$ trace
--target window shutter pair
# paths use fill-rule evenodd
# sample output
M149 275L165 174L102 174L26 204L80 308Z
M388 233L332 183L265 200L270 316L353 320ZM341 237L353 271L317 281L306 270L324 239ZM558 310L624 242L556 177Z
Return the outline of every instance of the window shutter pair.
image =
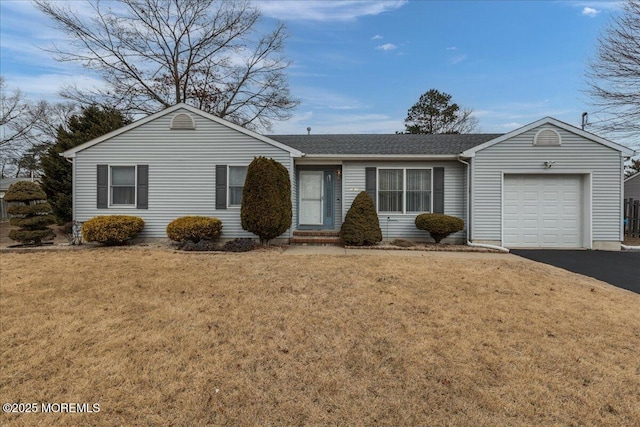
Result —
M137 165L137 175L136 198L137 202L136 207L138 209L148 209L148 192L149 188L148 171L148 165ZM104 164L99 164L97 167L97 209L107 209L108 207L109 181L108 183L109 166Z
M433 168L433 187L434 191L433 198L433 209L434 213L444 213L444 167ZM376 171L376 167L365 167L365 190L372 198L374 202L374 206L377 206L376 202L377 192Z

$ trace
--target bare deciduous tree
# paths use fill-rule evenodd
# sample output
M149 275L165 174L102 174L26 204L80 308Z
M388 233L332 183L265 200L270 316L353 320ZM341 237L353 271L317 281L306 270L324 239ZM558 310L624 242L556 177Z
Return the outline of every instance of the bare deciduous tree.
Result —
M297 102L291 97L285 72L290 64L281 54L287 37L284 24L278 24L274 30L264 35L257 35L257 26L261 16L260 11L245 0L120 0L103 5L99 0L86 0L91 12L88 16L75 13L67 4L44 0L36 0L37 7L54 21L56 26L72 37L69 45L50 48L58 60L78 62L100 74L105 83L105 88L88 91L66 86L63 96L85 104L96 104L117 108L129 114L151 113L180 102L184 102L248 128L269 129L273 120L288 120Z
M76 108L73 104L67 103L51 104L45 101L32 102L18 87L10 91L6 86L4 78L0 75L0 177L17 176L26 173L40 174L39 157L49 144L54 140L59 126L64 124Z
M599 45L596 59L590 63L588 74L589 92L592 97L598 119L594 121L593 126L602 131L614 133L624 136L640 136L640 0L626 0L621 14L615 17L599 40Z

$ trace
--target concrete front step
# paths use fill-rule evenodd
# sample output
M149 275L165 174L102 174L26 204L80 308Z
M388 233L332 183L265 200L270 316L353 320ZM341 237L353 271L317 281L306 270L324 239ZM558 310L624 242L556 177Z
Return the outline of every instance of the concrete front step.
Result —
M334 237L330 238L322 237L294 237L290 239L290 244L315 245L332 245L341 246L342 242L340 238L336 238Z
M304 245L327 246L329 245L334 246L341 246L342 242L339 236L339 231L333 230L294 230L293 236L290 240L290 244L295 245Z
M294 230L293 235L295 237L339 237L339 231L335 230Z

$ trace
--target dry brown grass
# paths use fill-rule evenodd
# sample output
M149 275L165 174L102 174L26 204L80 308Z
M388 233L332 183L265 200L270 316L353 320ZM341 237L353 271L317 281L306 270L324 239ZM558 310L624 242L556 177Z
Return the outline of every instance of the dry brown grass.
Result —
M423 257L383 256L286 256L276 251L239 254L180 254L169 251L136 249L94 249L84 251L2 255L0 402L98 402L102 411L96 414L1 414L0 424L24 426L51 425L487 425L640 425L640 296L550 266L524 261L449 258L437 253L425 253Z

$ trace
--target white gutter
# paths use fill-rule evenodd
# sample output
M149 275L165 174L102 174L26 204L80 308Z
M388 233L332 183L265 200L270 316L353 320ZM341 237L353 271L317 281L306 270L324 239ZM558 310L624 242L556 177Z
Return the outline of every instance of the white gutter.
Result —
M497 245L474 243L470 241L470 225L471 221L470 212L470 199L471 189L470 164L459 156L458 155L457 160L465 165L466 165L467 187L466 198L467 198L466 209L467 226L466 229L466 243L468 246L475 247L497 250L501 252L509 253L511 251L508 249Z

